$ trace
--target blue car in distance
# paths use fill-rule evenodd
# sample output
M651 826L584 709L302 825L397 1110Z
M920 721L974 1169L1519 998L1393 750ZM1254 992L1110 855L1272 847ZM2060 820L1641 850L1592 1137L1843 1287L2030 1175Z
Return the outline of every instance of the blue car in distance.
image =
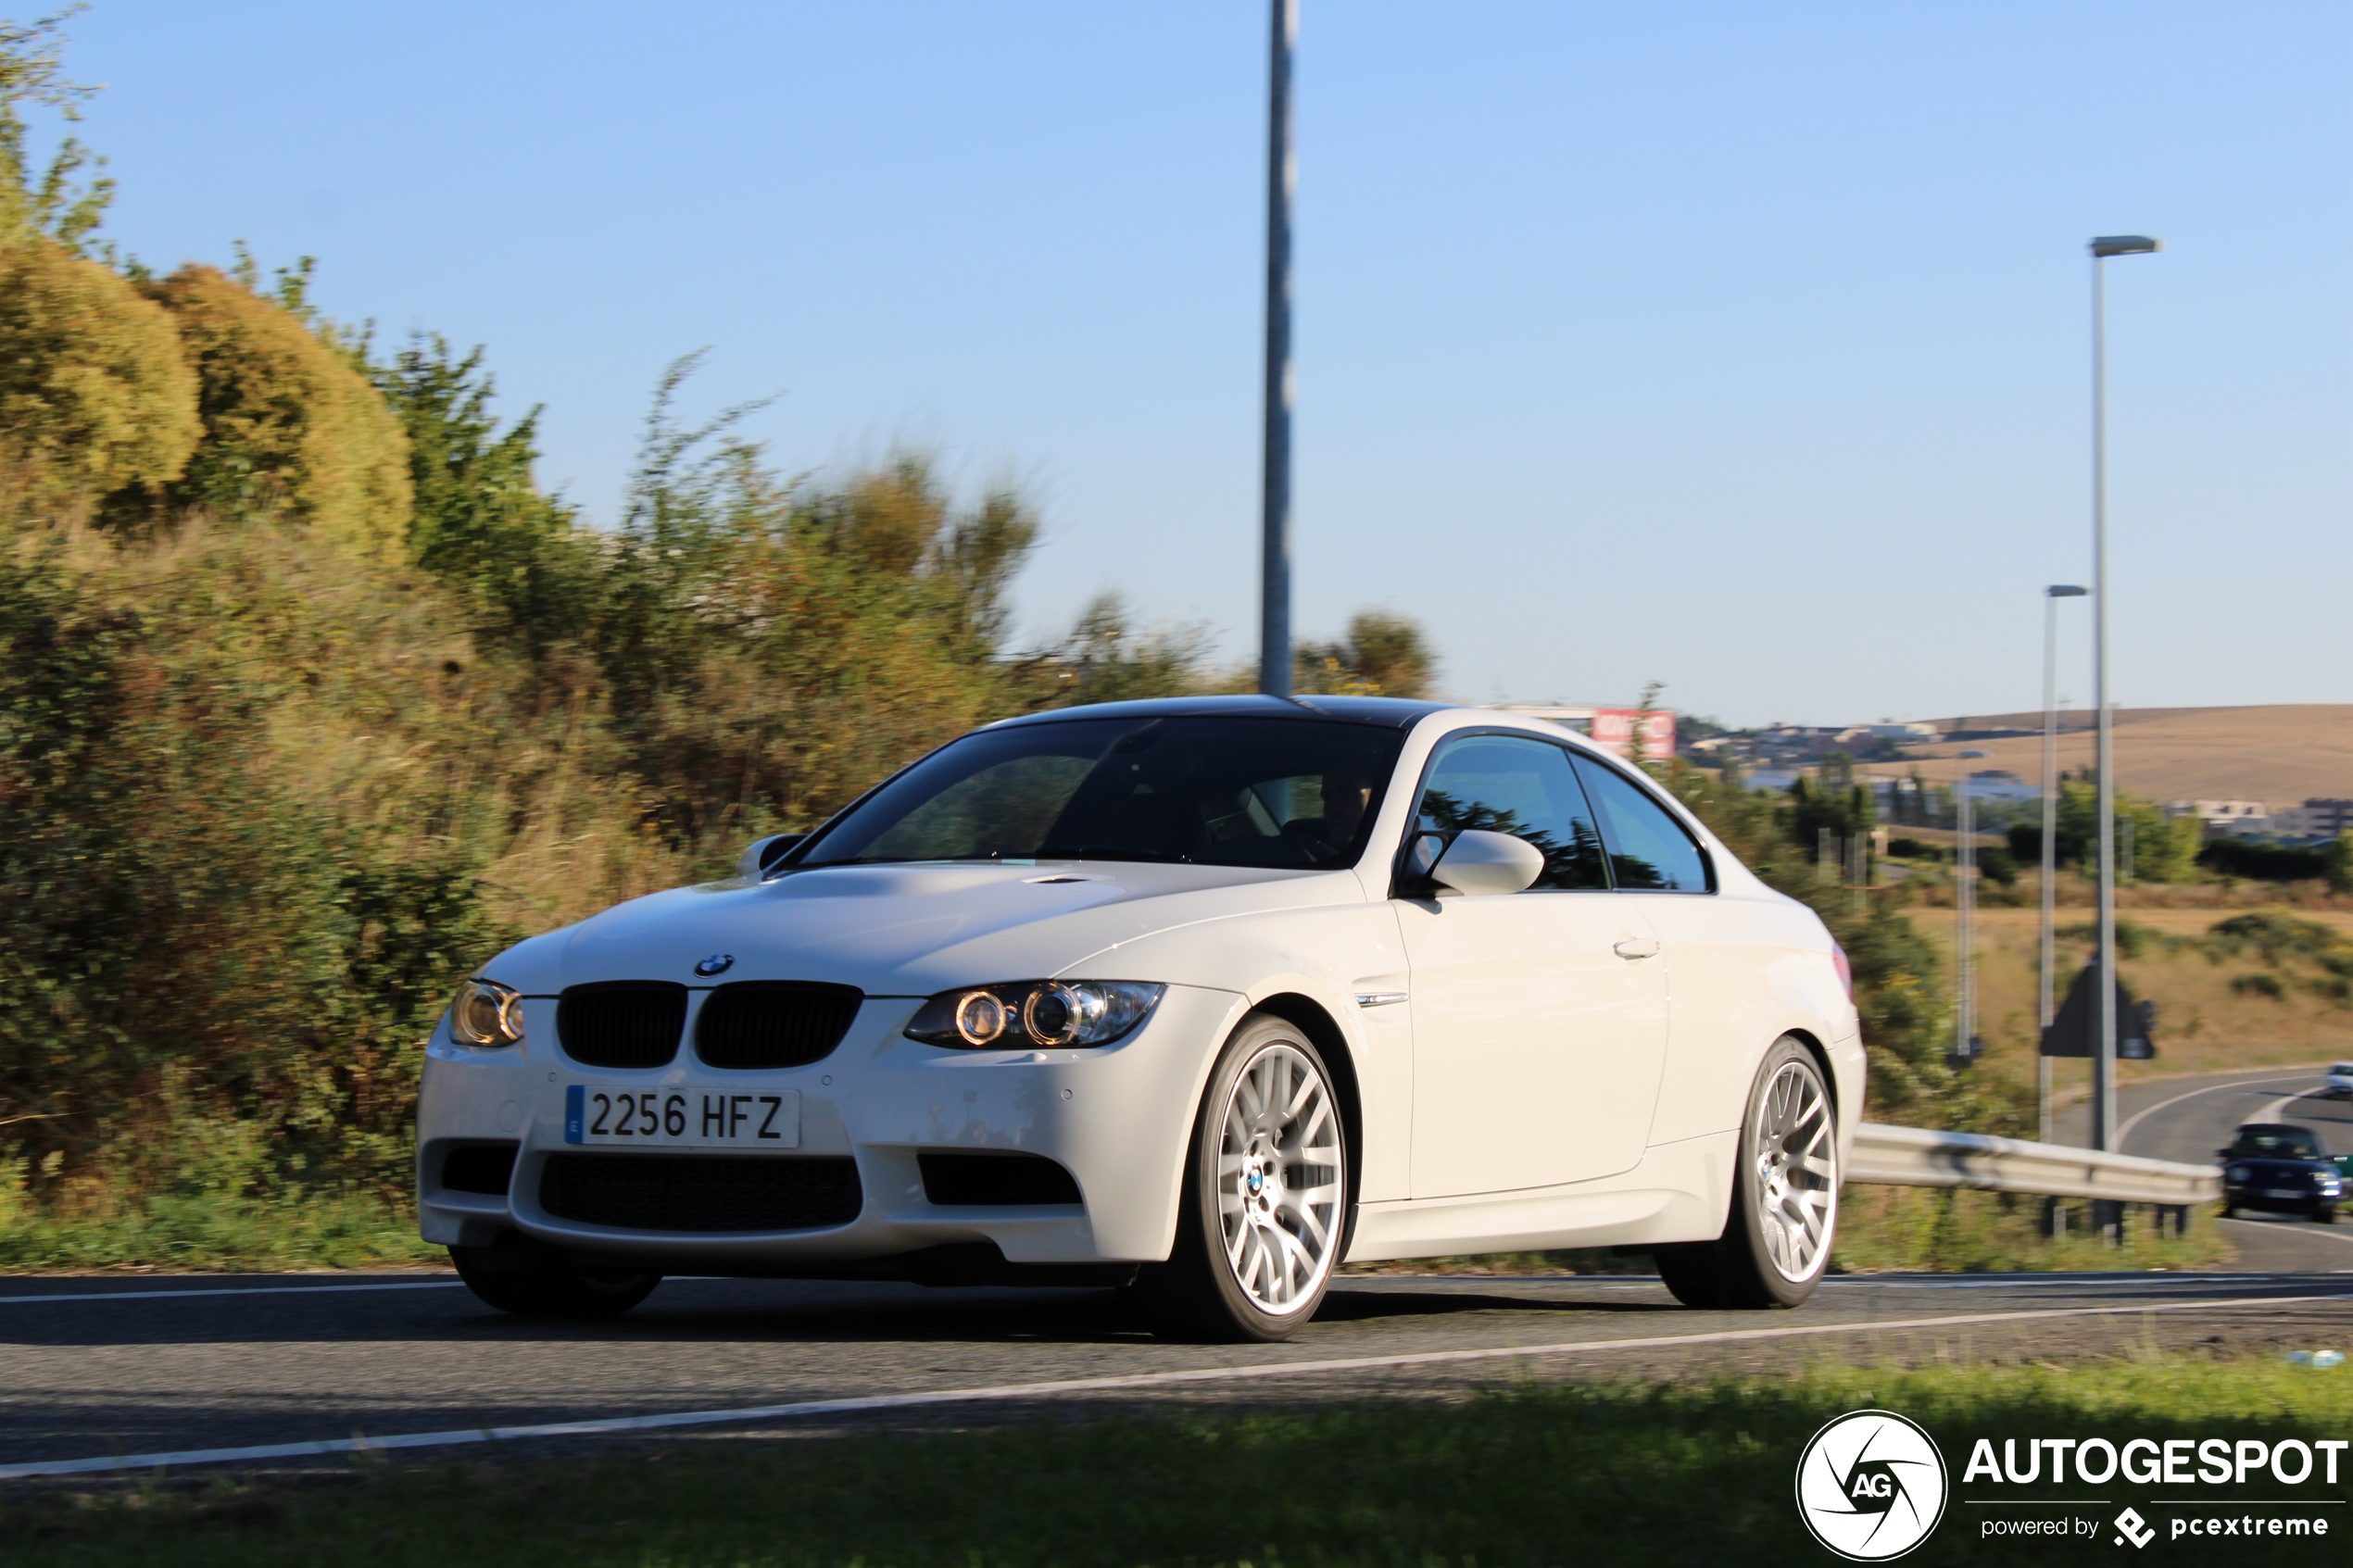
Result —
M2246 1123L2237 1129L2232 1143L2217 1152L2223 1164L2223 1215L2230 1218L2242 1210L2303 1214L2319 1223L2334 1223L2345 1180L2336 1162L2324 1151L2315 1133L2304 1127L2279 1123Z

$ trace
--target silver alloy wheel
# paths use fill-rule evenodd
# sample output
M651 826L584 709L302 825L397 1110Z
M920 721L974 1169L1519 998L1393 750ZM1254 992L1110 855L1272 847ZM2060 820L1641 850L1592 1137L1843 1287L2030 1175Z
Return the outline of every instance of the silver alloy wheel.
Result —
M1833 1123L1821 1080L1802 1062L1784 1061L1765 1090L1755 1130L1753 1156L1761 1233L1775 1270L1791 1282L1808 1280L1820 1267L1831 1232L1838 1188Z
M1314 1301L1337 1258L1343 1185L1340 1131L1328 1086L1314 1062L1293 1046L1273 1041L1241 1065L1221 1115L1216 1187L1223 1248L1231 1276L1255 1308L1276 1317L1294 1312Z

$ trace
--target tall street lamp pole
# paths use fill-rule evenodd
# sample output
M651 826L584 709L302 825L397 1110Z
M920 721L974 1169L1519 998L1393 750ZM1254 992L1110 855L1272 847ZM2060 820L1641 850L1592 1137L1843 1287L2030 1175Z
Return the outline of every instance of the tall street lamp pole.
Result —
M2055 1017L2055 903L2057 799L2056 616L2058 598L2084 596L2088 590L2077 585L2054 584L2045 589L2046 602L2043 694L2045 723L2042 778L2041 897L2038 1025L2047 1032ZM2038 1138L2046 1144L2051 1138L2051 1058L2038 1054Z
M1298 0L1271 0L1271 18L1263 461L1261 649L1259 691L1288 698L1292 688L1290 607L1291 528L1290 440L1292 378L1290 353L1291 305L1291 236L1295 172L1291 100L1292 60L1298 24Z
M2119 1020L2116 1015L2117 967L2114 901L2116 865L2112 720L2108 693L2109 597L2106 503L2104 260L2109 257L2153 253L2161 248L2158 239L2139 235L2095 237L2089 246L2092 261L2094 597L2094 692L2096 709L2098 966L2096 1052L2094 1064L2092 1148L2107 1151L2113 1144L2117 1118L2116 1067Z

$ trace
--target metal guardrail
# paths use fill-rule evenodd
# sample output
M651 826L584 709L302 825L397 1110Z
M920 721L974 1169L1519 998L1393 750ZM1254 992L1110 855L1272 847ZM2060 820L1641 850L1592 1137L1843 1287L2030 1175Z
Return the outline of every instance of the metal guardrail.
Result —
M1985 1135L1867 1123L1859 1125L1844 1175L1845 1182L1875 1185L1957 1186L2059 1198L2178 1207L2220 1199L2220 1173L2215 1168Z

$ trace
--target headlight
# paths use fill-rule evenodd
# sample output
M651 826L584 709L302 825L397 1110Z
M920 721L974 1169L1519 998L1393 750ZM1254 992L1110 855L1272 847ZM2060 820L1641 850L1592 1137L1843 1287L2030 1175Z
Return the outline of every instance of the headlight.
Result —
M1119 1039L1144 1022L1166 989L1160 984L1093 981L1038 981L994 984L945 992L927 1000L903 1032L908 1037L937 1045L966 1048L1101 1046Z
M2233 1164L2227 1168L2225 1174L2228 1181L2236 1185L2244 1185L2251 1178L2252 1173L2250 1168L2243 1164Z
M2334 1174L2322 1174L2318 1177L2319 1190L2322 1196L2334 1198L2341 1195L2342 1187L2341 1179Z
M510 987L482 979L472 979L461 985L448 1012L451 1036L458 1044L477 1048L498 1048L522 1042L524 1033L520 994Z

